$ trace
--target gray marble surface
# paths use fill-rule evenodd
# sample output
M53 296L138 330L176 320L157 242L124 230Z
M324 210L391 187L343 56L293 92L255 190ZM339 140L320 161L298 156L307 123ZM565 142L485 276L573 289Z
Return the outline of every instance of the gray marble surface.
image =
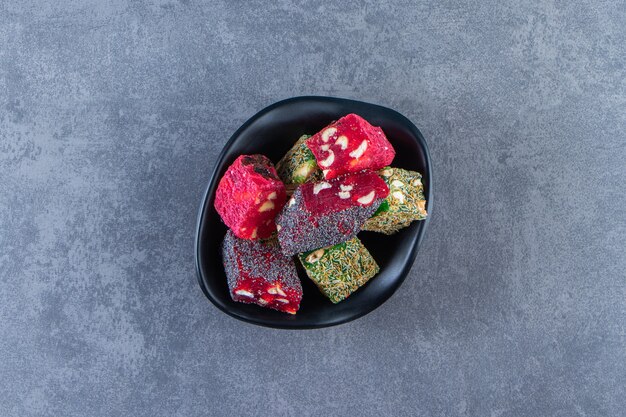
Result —
M626 4L622 1L352 1L221 1L0 1L0 416L626 416ZM410 275L400 291L378 310L352 323L317 331L279 331L247 325L223 315L205 299L196 282L193 259L194 229L198 205L220 148L239 125L262 108L278 100L307 93L359 99L393 107L413 120L428 140L433 157L436 201L428 233Z

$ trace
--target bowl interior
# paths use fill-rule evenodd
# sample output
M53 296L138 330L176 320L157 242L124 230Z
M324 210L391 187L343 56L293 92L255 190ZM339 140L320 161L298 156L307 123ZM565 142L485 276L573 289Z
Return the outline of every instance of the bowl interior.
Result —
M313 328L334 325L355 319L373 310L389 298L402 282L410 269L428 220L415 222L409 227L392 236L369 232L361 232L358 236L380 266L380 273L348 298L337 304L333 304L320 293L296 260L303 287L303 297L300 309L296 315L290 315L252 305L235 302L230 298L220 252L220 245L225 234L226 228L213 206L217 184L228 167L238 155L260 153L266 155L275 163L280 159L301 135L315 133L331 122L349 113L357 113L373 124L381 127L396 150L396 155L392 166L419 171L423 176L424 191L427 199L427 209L431 215L432 204L431 200L432 190L430 163L426 144L419 130L406 118L393 110L380 106L351 100L325 97L299 97L279 102L259 112L245 123L230 139L219 158L200 208L196 241L196 262L199 282L205 295L219 308L226 313L241 320L261 325L282 328Z

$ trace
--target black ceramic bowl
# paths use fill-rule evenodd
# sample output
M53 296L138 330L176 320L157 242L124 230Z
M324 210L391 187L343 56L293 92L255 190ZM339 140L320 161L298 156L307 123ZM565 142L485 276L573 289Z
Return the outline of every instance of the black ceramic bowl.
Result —
M344 301L334 304L323 296L298 265L303 288L303 297L300 309L295 316L249 304L233 302L229 294L219 248L227 229L214 208L215 192L220 179L228 167L239 155L259 153L268 156L275 164L302 134L314 134L333 121L349 113L359 114L374 125L381 127L396 150L396 156L391 166L422 172L429 219L432 214L432 182L430 158L426 142L418 129L405 117L393 110L380 106L352 100L327 97L306 96L283 100L262 110L242 125L229 140L218 159L201 204L198 218L196 240L196 264L199 283L207 298L222 311L240 320L269 327L298 329L326 327L351 321L372 311L388 299L403 282L411 267L424 234L428 220L414 222L411 226L392 236L363 231L358 235L380 266L380 273Z

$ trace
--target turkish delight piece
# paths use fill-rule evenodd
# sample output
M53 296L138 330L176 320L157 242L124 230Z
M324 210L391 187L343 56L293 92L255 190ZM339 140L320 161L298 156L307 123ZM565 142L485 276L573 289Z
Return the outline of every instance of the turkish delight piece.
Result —
M373 216L364 223L362 230L366 230L388 234L393 234L403 228L409 226L414 220L422 220L427 217L426 202L423 192L422 177L420 173L403 169L387 167L379 171L379 174L389 187L390 191L388 196L381 204Z
M237 238L229 229L224 239L222 246L223 261L231 297L235 301L254 304L284 312L295 314L299 307L302 296L302 288L293 259L283 255L276 239L260 240L255 241Z
M292 196L276 219L279 241L283 251L287 256L340 243L353 238L358 232L363 224L376 210L388 193L388 186L374 171L363 171L358 173L349 174L327 181L323 181L316 183L306 183L298 187Z
M379 267L372 256L357 237L345 242L332 246L303 253L298 256L301 263L310 279L315 283L322 293L334 303L342 301L367 282L379 272Z
M234 233L238 237L245 239L259 239L268 238L275 230L275 216L282 208L286 199L285 187L278 177L275 169L270 160L262 155L242 155L236 159L223 176L217 188L214 206L224 222Z
M286 185L287 190L293 192L297 185L307 182L314 182L323 179L322 173L318 166L314 156L305 143L311 135L303 135L276 165L277 172L279 177Z
M395 151L380 127L373 126L363 118L355 114L348 114L317 133L307 140L306 144L313 154L326 179L333 179L340 175L351 172L356 172L366 169L378 170L390 164L395 156Z

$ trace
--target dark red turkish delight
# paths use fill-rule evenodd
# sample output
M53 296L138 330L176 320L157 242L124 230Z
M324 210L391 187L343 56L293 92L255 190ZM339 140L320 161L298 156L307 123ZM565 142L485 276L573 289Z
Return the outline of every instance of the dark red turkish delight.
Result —
M325 179L332 179L345 173L356 172L366 169L377 170L389 165L395 156L395 151L380 127L373 126L363 118L355 114L348 114L325 128L307 140L306 144L315 156L318 166L322 169Z
M275 169L270 160L262 155L242 155L236 159L223 176L217 188L214 206L224 222L233 232L236 236L245 239L261 239L269 237L276 229L274 220L276 215L283 207L286 197L285 186L279 179Z
M254 241L237 238L232 231L228 231L222 245L222 254L230 295L235 302L252 303L265 307L293 314L298 310L302 296L302 288L293 259L282 254L276 239Z
M340 243L355 237L363 223L372 215L389 192L388 185L373 171L363 171L338 177L332 180L315 183L306 183L297 188L293 195L276 219L279 241L283 251L287 256Z

